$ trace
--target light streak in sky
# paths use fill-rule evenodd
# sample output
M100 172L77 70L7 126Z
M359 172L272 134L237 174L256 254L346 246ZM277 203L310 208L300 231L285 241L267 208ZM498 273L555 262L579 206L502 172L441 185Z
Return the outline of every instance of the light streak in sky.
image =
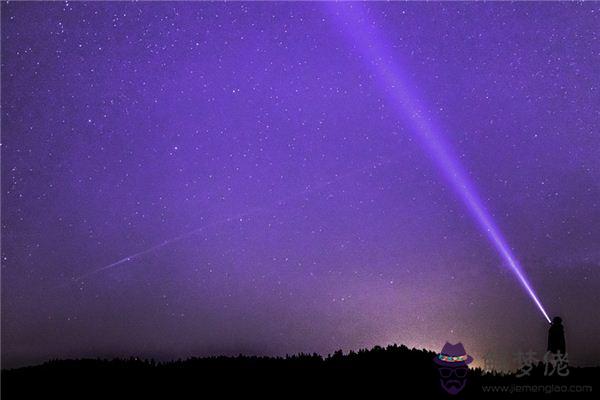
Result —
M391 103L410 127L416 138L462 201L473 218L499 254L506 262L514 275L546 319L550 323L549 317L527 278L522 267L476 191L467 174L438 129L427 115L426 109L416 95L411 91L406 78L407 74L402 69L397 61L397 57L383 46L383 36L377 29L375 19L369 18L369 10L360 3L343 4L335 3L327 3L330 13L346 36L352 40L353 48L375 72L375 78L388 96Z
M166 240L144 250L129 255L111 263L72 278L65 284L59 287L64 287L70 284L79 282L89 277L102 272L136 260L145 255L150 254L161 249L166 246L176 243L193 236L213 227L227 224L233 221L239 221L244 218L265 213L273 209L273 207L281 205L287 201L297 198L308 193L328 186L343 179L353 176L371 169L376 169L391 163L395 161L383 159L378 162L369 164L365 167L352 169L344 174L337 174L330 179L313 186L309 185L305 187L301 190L290 194L279 199L270 207L255 207L236 215L232 215L193 229L182 234Z
M199 233L211 227L227 223L235 219L241 218L250 214L250 212L240 214L236 217L230 217L202 226L170 239L164 241L151 247L136 253L127 256L121 259L109 264L80 275L72 279L72 283L80 281L90 276L98 273L118 266L134 260L144 255L149 254L162 248L170 244L175 243Z

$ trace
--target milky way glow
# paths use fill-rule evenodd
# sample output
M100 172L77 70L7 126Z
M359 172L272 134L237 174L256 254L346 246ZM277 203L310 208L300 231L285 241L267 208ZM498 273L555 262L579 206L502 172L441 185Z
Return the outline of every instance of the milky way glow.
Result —
M350 39L353 49L374 71L375 78L387 95L390 102L409 126L420 144L436 165L457 195L461 199L481 230L507 264L512 272L548 322L551 322L549 317L527 278L520 264L477 193L467 174L459 162L448 143L444 141L439 129L432 122L422 103L411 90L407 80L402 78L407 75L398 64L397 57L383 46L383 37L378 31L374 18L369 17L369 11L359 4L343 5L329 3L331 14L342 30Z

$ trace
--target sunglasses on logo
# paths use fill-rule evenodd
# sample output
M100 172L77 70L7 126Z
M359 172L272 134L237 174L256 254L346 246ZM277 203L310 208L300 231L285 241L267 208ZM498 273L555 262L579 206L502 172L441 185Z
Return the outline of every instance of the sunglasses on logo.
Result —
M457 377L458 378L463 378L467 376L468 369L466 368L439 368L439 372L441 377L444 378L449 378L453 375Z

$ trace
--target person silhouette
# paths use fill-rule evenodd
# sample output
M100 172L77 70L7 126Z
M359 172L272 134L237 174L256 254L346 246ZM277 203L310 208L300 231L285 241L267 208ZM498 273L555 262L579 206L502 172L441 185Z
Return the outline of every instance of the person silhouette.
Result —
M552 353L557 353L566 354L566 346L564 332L564 328L562 324L562 318L558 317L554 317L549 330L548 337L548 351Z

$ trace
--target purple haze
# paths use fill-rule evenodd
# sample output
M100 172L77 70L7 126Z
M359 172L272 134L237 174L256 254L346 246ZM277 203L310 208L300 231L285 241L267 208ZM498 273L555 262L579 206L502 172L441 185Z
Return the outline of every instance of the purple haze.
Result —
M535 316L528 297L515 288L513 271L497 253L514 252L497 233L500 250L485 243L495 229L473 229L473 212L489 226L499 225L548 310L564 317L571 365L596 364L600 358L600 322L595 316L600 306L600 71L600 5L593 3L368 3L364 9L382 38L371 51L353 40L342 23L329 5L318 3L74 2L2 2L2 161L2 278L2 366L28 365L52 358L138 356L165 359L207 354L329 352L396 343L439 350L445 342L462 342L477 361L491 353L511 359L516 351L544 352L548 323ZM452 184L455 180L476 188L479 197ZM407 116L405 105L420 114ZM390 91L396 81L404 89Z

